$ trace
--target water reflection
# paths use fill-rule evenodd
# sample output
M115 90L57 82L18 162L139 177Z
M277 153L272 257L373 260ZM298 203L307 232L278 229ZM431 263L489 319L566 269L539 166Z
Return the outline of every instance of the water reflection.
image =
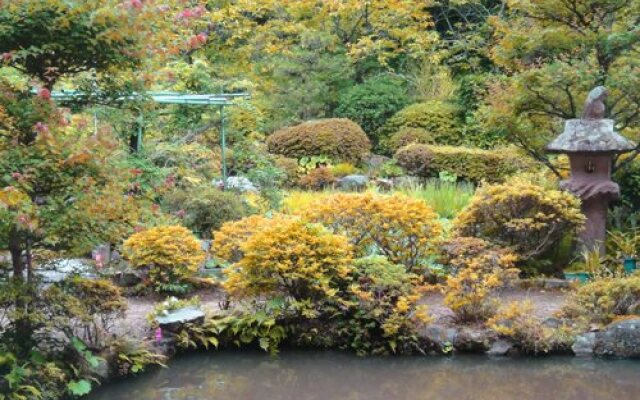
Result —
M205 399L228 400L415 400L447 399L456 400L471 399L475 400L528 399L580 400L597 399L640 400L640 361L595 361L572 358L522 359L491 360L483 357L427 358L422 357L402 358L359 358L346 354L327 352L285 352L275 359L261 353L223 353L195 354L181 357L171 363L172 367L104 387L89 398L93 400L133 399L138 400L196 400Z

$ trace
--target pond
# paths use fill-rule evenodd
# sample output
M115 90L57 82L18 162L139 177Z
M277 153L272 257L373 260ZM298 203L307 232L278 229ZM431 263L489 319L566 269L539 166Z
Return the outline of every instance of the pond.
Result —
M90 396L89 400L114 400L118 399L145 400L340 400L425 400L436 399L459 400L470 399L477 400L526 399L581 400L597 399L634 400L640 399L640 361L621 360L613 361L582 359L567 357L504 359L491 359L481 356L359 358L349 354L330 352L285 351L276 357L250 352L227 352L184 355L173 360L169 369L161 369L133 378L106 385Z

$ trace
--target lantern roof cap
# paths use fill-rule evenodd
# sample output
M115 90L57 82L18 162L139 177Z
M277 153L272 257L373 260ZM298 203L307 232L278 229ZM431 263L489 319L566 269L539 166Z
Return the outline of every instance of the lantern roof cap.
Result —
M602 152L617 153L623 153L631 151L637 148L635 144L614 131L614 121L611 119L571 119L566 121L564 132L549 144L546 148L548 152L566 153Z

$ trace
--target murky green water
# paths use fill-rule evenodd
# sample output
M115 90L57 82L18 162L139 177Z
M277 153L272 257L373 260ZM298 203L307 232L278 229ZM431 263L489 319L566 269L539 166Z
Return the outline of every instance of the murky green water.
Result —
M461 356L450 358L423 357L383 358L360 358L347 354L331 352L285 352L275 358L261 353L238 352L195 354L180 357L172 362L170 368L151 372L139 377L108 385L100 389L88 399L95 400L129 399L134 400L338 400L423 400L437 399L456 400L499 400L504 399L527 400L584 400L595 399L640 400L640 361L619 361L585 360L569 357L560 357L533 359L490 359L479 356Z

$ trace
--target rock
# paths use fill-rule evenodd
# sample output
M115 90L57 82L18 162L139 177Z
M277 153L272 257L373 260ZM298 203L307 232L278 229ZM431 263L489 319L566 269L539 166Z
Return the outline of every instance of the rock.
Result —
M158 323L159 327L170 332L177 332L182 325L189 323L202 323L204 320L205 314L199 307L187 307L169 312L167 315L155 317L155 321Z
M228 177L226 184L226 189L232 189L237 190L243 192L257 192L259 191L258 187L251 182L248 178L244 177L239 177L236 176L232 177ZM224 182L222 180L218 180L214 182L214 186L221 188L225 188Z
M453 344L456 350L463 352L480 353L485 352L490 349L491 341L494 335L490 330L484 329L479 329L467 327L463 327L458 332L454 339Z
M420 334L421 338L423 339L431 345L435 351L443 353L450 353L453 349L453 345L456 339L457 334L457 330L453 328L449 328L441 325L433 324L424 328Z
M211 250L212 244L212 240L201 240L200 242L202 251L207 252L208 252Z
M567 289L571 288L571 282L567 280L561 279L545 279L543 283L543 288L552 290Z
M94 272L94 268L90 260L76 259L61 259L59 260L55 260L45 265L39 265L35 270L36 274L41 278L42 282L46 284L59 282L71 275L78 275L82 277L92 279L97 278Z
M563 323L560 319L553 317L547 317L549 318L545 318L542 322L542 325L545 327L555 329L560 327L564 324Z
M575 355L581 357L585 357L592 356L594 348L596 337L596 332L589 332L584 334L577 336L575 341L571 348Z
M368 177L361 175L349 175L337 180L337 187L343 190L354 191L360 191L365 189L369 181Z
M486 352L487 355L492 356L506 356L514 352L515 348L514 344L508 341L504 340L498 340L493 342L490 348Z
M110 262L117 263L121 261L122 260L122 256L120 254L117 250L113 250L111 253Z
M123 287L132 287L142 282L143 278L134 271L122 271L118 272L112 276L112 281L117 285Z
M393 188L393 182L391 179L377 178L374 182L377 188L382 191L387 192L392 190Z
M595 333L595 342L593 348L593 353L598 356L629 358L640 358L640 318L636 318L615 322L607 326L603 331Z

